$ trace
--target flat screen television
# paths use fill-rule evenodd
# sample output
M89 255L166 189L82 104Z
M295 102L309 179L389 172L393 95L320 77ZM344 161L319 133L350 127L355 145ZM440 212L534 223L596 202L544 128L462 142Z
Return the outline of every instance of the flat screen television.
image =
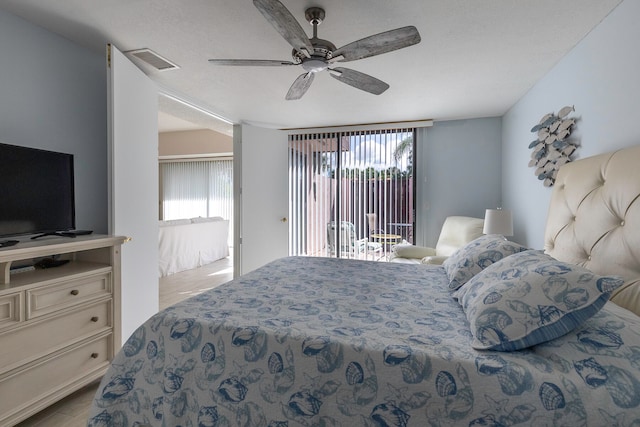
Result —
M0 237L70 230L75 229L74 172L74 155L6 144L0 144Z

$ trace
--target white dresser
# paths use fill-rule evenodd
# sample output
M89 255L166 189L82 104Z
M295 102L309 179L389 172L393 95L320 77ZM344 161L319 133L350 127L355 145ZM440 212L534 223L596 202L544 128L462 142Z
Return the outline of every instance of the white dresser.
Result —
M10 426L32 415L67 395L102 376L120 344L120 252L124 237L91 235L72 238L52 237L34 241L22 241L15 246L0 249L0 397L0 426ZM17 272L10 268L53 256L58 260L69 260L62 266Z

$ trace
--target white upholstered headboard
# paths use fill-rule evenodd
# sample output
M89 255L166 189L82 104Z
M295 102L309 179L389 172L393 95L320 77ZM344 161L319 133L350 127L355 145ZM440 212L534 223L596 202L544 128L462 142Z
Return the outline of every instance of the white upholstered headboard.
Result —
M581 265L598 274L613 274L622 276L626 283L610 297L613 302L640 315L640 145L613 152L582 159L566 164L560 168L552 193L545 233L545 251L558 260Z

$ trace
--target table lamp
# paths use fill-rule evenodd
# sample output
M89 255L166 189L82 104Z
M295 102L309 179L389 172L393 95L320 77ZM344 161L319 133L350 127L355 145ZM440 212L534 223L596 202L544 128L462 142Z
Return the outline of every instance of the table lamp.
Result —
M499 234L505 236L513 236L513 225L512 214L510 210L504 210L499 208L497 209L486 209L483 232L485 234Z

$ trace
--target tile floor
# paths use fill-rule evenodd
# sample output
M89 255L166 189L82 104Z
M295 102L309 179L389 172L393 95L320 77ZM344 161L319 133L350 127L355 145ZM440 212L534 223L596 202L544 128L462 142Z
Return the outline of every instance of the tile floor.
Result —
M160 279L159 289L160 310L177 302L215 287L232 279L233 275L233 259L229 257L196 269L178 273ZM90 405L100 382L96 381L20 423L17 427L86 427Z

